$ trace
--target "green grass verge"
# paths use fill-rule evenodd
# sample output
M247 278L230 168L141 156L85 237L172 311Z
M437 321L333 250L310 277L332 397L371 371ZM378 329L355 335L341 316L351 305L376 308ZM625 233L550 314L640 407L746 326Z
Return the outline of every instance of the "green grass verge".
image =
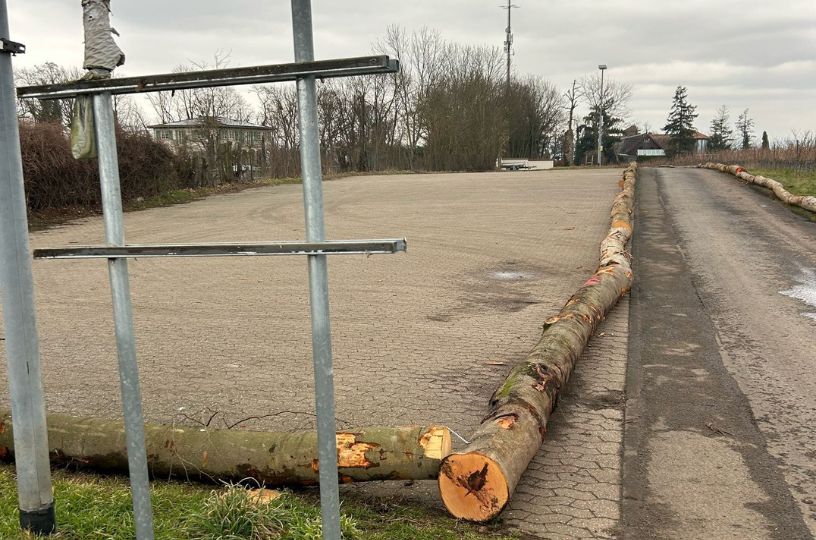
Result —
M750 174L760 175L777 181L783 184L787 190L796 195L805 195L816 196L816 170L808 171L792 169L779 169L758 168L749 170Z
M285 490L278 499L263 503L256 502L242 487L225 487L218 489L201 485L176 482L155 482L151 485L156 537L163 540L199 539L204 540L301 540L320 540L319 501L313 492L297 494ZM99 539L132 539L134 535L129 486L126 478L56 471L53 478L57 511L58 533L50 538L62 540ZM512 536L503 536L493 527L478 527L451 519L441 511L435 512L413 506L378 500L373 504L347 499L343 504L342 525L345 537L352 540L511 540ZM34 538L19 531L15 482L12 466L0 464L0 538L5 540Z
M796 195L807 195L816 196L816 170L808 171L784 168L752 168L747 170L752 174L764 176L780 182L790 192ZM816 213L794 206L788 206L793 212L811 221L816 222Z

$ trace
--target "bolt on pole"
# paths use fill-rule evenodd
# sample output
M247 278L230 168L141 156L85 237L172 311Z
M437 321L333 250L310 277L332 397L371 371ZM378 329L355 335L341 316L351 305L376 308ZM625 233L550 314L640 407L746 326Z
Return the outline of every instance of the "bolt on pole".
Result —
M152 540L154 535L141 399L127 261L123 258L110 258L108 262L121 390L129 470L136 535L137 540ZM93 106L106 241L110 246L123 246L125 242L124 226L115 132L115 122L111 93L102 93L93 96Z
M329 310L327 255L309 255L308 260L316 411L317 417L319 472L323 539L328 540L337 540L341 539L336 440L336 430L331 337ZM325 240L321 163L316 96L316 84L314 76L299 77L297 81L301 160L307 242L321 242ZM314 60L311 5L310 0L291 0L292 10L295 62L308 62Z
M3 315L5 326L5 344L13 425L15 463L21 528L37 534L49 534L55 531L55 514L49 462L45 404L43 395L33 287L32 266L30 252L18 122L17 118L11 54L0 51L0 295L3 299ZM0 0L0 38L10 39L6 0Z

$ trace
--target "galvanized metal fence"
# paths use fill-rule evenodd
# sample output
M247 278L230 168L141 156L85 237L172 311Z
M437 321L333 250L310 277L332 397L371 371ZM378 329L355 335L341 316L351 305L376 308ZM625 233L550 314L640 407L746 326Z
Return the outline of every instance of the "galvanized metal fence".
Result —
M291 0L295 63L187 73L158 75L20 88L16 94L23 99L53 99L92 95L103 206L106 245L35 250L34 258L61 259L104 258L108 260L130 478L137 540L146 540L154 537L140 388L127 259L135 257L305 255L308 262L322 523L324 539L341 538L336 445L336 430L327 264L327 255L359 253L395 253L406 250L405 239L326 241L316 95L316 77L323 78L397 72L399 63L383 55L314 62L311 0ZM261 243L141 245L126 245L121 198L112 95L219 86L267 83L280 81L297 81L306 237L305 241L280 241ZM21 521L21 527L44 534L55 529L54 506L49 472L47 433L40 373L24 195L10 54L0 54L0 249L0 282L3 288L6 343L14 432ZM5 0L0 0L0 37L10 46Z

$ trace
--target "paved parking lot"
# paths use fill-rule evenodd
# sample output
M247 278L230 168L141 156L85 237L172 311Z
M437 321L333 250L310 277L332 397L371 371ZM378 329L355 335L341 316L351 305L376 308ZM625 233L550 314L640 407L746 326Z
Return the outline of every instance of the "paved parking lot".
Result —
M597 266L598 245L608 227L608 213L621 171L617 170L368 176L325 183L327 231L330 239L408 237L408 253L388 256L334 256L329 263L338 420L344 425L443 423L467 438L484 415L489 396L515 361L521 360L539 337L542 320L554 313ZM214 426L256 416L245 424L250 429L305 430L314 426L306 264L302 257L263 258L151 259L131 261L131 277L145 413L149 421L186 423L216 413ZM105 261L36 261L34 265L47 406L51 412L119 416L119 390ZM214 197L186 205L131 213L125 218L129 243L292 240L304 238L301 186L279 186ZM99 243L103 236L101 218L93 218L32 235L33 247ZM0 371L0 408L8 404L4 369ZM615 353L625 363L625 347Z

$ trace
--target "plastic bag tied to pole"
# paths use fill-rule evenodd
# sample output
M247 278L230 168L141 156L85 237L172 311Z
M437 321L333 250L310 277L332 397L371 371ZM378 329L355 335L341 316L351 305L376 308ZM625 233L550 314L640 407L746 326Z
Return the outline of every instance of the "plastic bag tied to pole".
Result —
M93 110L93 100L92 96L80 96L75 99L72 114L70 137L72 156L76 159L91 159L97 157L96 139Z

